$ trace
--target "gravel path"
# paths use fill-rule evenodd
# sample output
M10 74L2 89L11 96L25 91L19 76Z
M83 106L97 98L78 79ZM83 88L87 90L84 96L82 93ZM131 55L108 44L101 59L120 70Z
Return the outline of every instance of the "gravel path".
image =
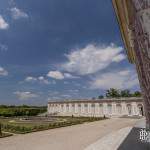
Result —
M44 131L22 135L16 135L11 137L0 139L0 149L5 150L84 150L87 146L91 144L110 133L129 126L133 126L137 121L136 119L132 119L126 118L125 119L121 118L115 118L113 119L108 119L106 120L89 123L67 127L55 129Z

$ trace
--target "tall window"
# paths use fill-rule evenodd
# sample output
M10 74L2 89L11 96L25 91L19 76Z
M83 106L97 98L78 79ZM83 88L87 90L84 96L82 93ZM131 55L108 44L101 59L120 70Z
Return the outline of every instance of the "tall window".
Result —
M131 115L132 113L132 108L131 104L127 104L127 107L128 115Z
M103 104L99 104L99 112L102 116L103 112Z
M112 114L112 104L108 104L108 114Z
M117 110L117 114L121 114L122 112L122 108L121 104L117 104L116 107Z
M92 114L95 114L95 104L93 102L91 105L91 110Z

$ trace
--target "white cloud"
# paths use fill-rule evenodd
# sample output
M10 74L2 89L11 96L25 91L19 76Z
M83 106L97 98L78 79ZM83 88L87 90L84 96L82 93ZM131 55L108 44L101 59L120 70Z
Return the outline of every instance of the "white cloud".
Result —
M9 28L9 24L5 21L3 17L0 15L0 30L4 30Z
M63 73L59 71L49 71L47 75L49 77L60 80L65 79L75 79L80 77L76 76L75 76L69 73Z
M41 76L39 77L38 78L39 82L45 84L50 84L50 82L42 76Z
M114 88L123 89L133 88L139 85L138 79L136 74L135 71L133 71L128 69L126 70L120 71L116 71L104 73L99 75L92 79L92 82L91 80L90 85L91 89L101 89L105 90L110 88Z
M117 62L119 62L125 59L126 58L124 54L120 54L116 56L112 59L112 61Z
M25 81L30 82L38 81L37 80L35 77L29 76L27 77L26 77Z
M63 73L62 73L59 71L49 71L47 75L49 77L60 80L64 79L64 77Z
M10 9L12 17L12 18L16 20L22 18L28 18L28 14L19 9L15 7Z
M44 84L50 84L50 82L42 76L36 78L36 77L29 76L25 78L25 81L28 82L38 82ZM52 83L53 85L53 82Z
M29 100L29 99L38 97L38 95L34 93L30 92L25 92L18 91L14 92L15 96L16 94L17 96L20 100Z
M2 67L0 67L0 76L7 76L8 75L8 71L6 70Z
M117 63L125 59L126 58L124 54L121 53L123 49L122 47L118 47L113 44L112 44L109 46L96 46L92 44L88 45L83 49L79 49L73 50L70 54L64 55L67 57L68 61L60 66L66 71L70 72L74 72L80 75L83 75L95 73L107 67L112 63L115 62Z
M72 75L69 73L64 73L64 77L70 79L75 79L80 77Z

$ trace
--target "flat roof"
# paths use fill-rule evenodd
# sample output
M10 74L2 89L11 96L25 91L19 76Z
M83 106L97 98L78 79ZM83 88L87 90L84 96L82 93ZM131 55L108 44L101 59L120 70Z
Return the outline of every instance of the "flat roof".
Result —
M130 29L131 25L132 27L133 8L131 0L112 0L112 1L114 8L117 18L121 33L123 41L124 41L125 46L129 61L132 63L135 63L135 56L133 43L131 42L132 40L132 35L131 37L132 31Z
M98 103L113 102L119 102L117 103L122 102L142 102L143 100L143 98L142 97L136 98L138 97L134 97L130 98L113 98L107 99L109 98L105 99L106 98L102 99L94 99L96 100L88 99L84 99L70 100L61 100L49 101L48 104L56 104L71 103Z

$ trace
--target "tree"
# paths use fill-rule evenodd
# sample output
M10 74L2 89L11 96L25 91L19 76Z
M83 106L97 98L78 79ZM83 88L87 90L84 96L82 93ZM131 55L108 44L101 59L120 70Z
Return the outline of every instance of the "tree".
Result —
M120 97L120 91L117 89L112 88L106 91L106 97L111 98L116 98Z
M124 90L122 90L120 94L122 98L123 97L131 97L131 95L130 90L126 89Z
M103 99L104 97L105 96L102 95L98 96L98 99Z
M136 90L133 94L134 97L141 97L142 96L141 92L137 91Z

